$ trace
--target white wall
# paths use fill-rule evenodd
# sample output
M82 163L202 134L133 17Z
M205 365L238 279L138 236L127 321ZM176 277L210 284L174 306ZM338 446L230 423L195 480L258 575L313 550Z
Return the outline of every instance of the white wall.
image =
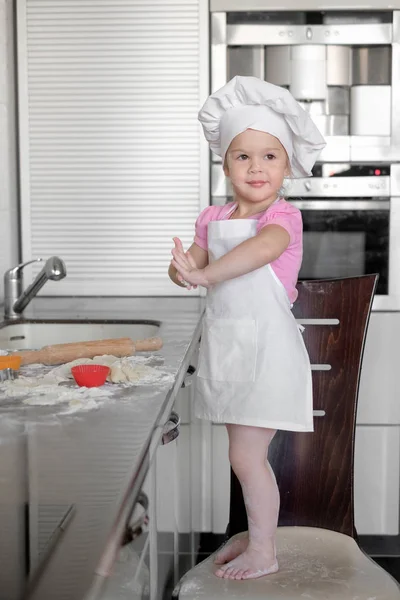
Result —
M0 0L0 304L3 298L3 271L18 263L18 217L16 159L16 129L15 110L16 102L15 91L13 35L13 0Z

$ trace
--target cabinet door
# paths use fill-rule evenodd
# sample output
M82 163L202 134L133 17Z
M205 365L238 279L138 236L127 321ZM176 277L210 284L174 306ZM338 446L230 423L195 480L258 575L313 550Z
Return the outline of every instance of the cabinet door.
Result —
M26 446L23 434L23 424L13 424L11 420L5 419L0 431L1 442L0 465L0 526L1 530L0 541L0 600L16 600L21 598L26 576L25 568L26 552L26 546L29 539L26 529L27 522L26 515L26 508L29 497L26 492L27 483Z
M225 425L212 425L212 533L221 534L225 533L228 524L229 516L230 488L230 468L228 451L229 447L227 431Z
M150 568L150 600L160 600L171 595L173 588L176 584L179 576L178 568L179 546L177 513L178 515L178 465L177 461L180 432L178 437L172 441L158 447L152 466L144 486L144 490L149 496L149 502L150 506L149 515L150 520L149 527L150 544L149 548Z
M182 574L195 564L196 545L195 528L198 523L201 503L201 497L198 492L200 485L199 470L193 469L193 465L202 458L198 449L200 445L199 433L195 423L191 423L191 406L192 388L184 386L179 393L174 406L174 412L182 411L183 415L181 422L179 435L176 440L159 448L157 452L156 463L156 511L159 575L160 585L169 585L172 581L176 583Z
M202 426L203 422L194 416L195 386L198 361L198 347L193 355L182 387L177 397L174 408L181 416L181 432L178 442L178 484L179 488L178 501L178 527L181 534L193 534L201 531L203 499L208 487L204 479L204 472Z
M400 313L395 311L390 313L372 313L370 320L366 342L361 375L357 415L357 424L362 425L378 424L387 425L400 425L400 403L398 399L398 341L400 337Z
M359 535L397 535L399 531L399 471L400 427L387 427L357 426L356 431L355 454L355 524Z

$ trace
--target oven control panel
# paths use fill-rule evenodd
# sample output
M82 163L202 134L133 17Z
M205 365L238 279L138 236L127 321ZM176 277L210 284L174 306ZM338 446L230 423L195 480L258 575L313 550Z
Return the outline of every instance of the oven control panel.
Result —
M289 197L297 196L310 197L390 197L390 165L377 165L333 164L324 163L316 165L313 170L313 177L301 179L293 180L287 183L286 192Z
M367 198L388 198L394 195L400 195L400 171L395 175L396 167L388 165L357 165L324 163L315 165L313 172L313 177L285 181L285 196L289 198ZM211 195L213 204L225 203L227 198L232 198L232 189L229 179L225 177L220 163L211 163Z

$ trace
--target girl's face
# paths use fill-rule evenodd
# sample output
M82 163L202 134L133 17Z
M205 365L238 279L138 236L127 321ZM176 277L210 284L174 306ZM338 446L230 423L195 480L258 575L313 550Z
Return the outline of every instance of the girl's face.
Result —
M236 202L255 203L268 202L272 203L276 198L281 187L285 176L289 176L290 172L289 161L285 149L277 138L267 133L256 130L247 129L232 140L225 157L224 169L225 175L230 177L235 194Z

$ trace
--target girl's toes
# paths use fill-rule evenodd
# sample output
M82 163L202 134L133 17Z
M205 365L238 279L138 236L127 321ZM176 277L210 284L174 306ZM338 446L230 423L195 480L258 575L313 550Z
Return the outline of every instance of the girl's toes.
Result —
M231 567L225 570L224 577L226 579L232 579L233 572L237 570Z
M243 579L243 575L244 573L243 569L239 569L236 573L235 575L235 579L238 580L239 580Z
M215 572L216 577L224 578L225 572L226 569L220 568Z

